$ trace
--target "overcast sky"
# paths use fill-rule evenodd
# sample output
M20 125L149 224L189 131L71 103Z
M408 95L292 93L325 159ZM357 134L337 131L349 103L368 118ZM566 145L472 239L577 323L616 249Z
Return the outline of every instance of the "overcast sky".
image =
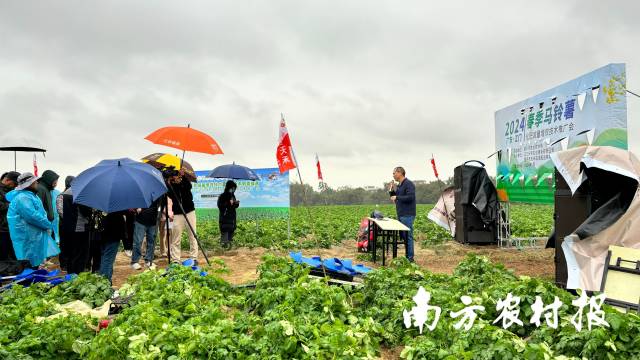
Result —
M216 156L188 153L187 158L199 171L234 161L252 167L274 167L280 113L284 113L304 180L316 185L314 154L319 153L325 177L330 186L378 185L390 179L393 166L404 165L411 179L434 179L427 162L433 152L444 177L452 175L453 167L468 159L484 159L494 151L494 111L612 62L626 62L628 89L640 92L640 28L637 24L640 2L570 1L236 1L3 1L0 5L0 113L2 134L35 138L48 149L46 158L38 157L39 170L53 169L62 175L75 174L105 158L129 157L137 159L152 152L176 151L143 140L147 134L162 126L188 124L215 137L226 155ZM637 122L640 115L640 99L628 97L629 147L636 152L640 148ZM18 154L18 171L31 171L32 154ZM0 169L13 169L13 154L0 153ZM495 162L490 160L489 171L494 174Z

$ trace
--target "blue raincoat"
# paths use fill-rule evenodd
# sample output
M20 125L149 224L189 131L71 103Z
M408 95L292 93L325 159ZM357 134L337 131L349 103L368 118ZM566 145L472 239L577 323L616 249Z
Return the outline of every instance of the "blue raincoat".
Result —
M48 257L57 255L60 251L52 238L49 234L49 230L53 229L53 224L47 218L46 212L40 199L33 193L27 190L15 190L10 192L6 195L6 199L10 202L7 218L11 237L17 260L29 260L32 266L40 266L45 260Z
M54 188L51 192L52 203L54 208L54 213L53 228L56 243L59 244L60 242L59 226L59 222L60 220L58 211L56 210L56 201L57 197L62 193L58 190Z

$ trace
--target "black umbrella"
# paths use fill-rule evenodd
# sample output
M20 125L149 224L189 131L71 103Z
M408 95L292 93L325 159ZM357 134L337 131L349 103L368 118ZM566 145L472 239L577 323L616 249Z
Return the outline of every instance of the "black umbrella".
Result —
M217 167L210 172L208 176L210 178L222 178L226 179L247 180L255 181L259 180L258 175L251 169L247 167L235 164L235 162L232 164L222 165Z
M40 152L44 153L48 151L35 141L28 139L8 136L0 140L0 151L14 151L14 172L17 168L17 152Z

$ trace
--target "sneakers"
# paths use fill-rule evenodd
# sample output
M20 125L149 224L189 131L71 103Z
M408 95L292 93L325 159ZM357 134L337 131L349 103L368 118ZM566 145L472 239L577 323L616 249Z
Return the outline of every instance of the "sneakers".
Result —
M145 267L148 268L155 268L155 264L152 262L145 262Z
M131 265L132 269L136 270L140 270L142 268L140 264L139 263L135 263Z
M132 257L132 250L124 250L124 254L128 257Z

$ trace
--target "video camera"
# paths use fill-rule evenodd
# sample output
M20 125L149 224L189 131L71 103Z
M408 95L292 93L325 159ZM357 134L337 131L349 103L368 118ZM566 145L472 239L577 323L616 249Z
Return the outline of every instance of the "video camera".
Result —
M168 166L160 170L162 174L164 179L166 180L176 176L179 176L180 174L181 173L177 170L176 170L174 166Z

